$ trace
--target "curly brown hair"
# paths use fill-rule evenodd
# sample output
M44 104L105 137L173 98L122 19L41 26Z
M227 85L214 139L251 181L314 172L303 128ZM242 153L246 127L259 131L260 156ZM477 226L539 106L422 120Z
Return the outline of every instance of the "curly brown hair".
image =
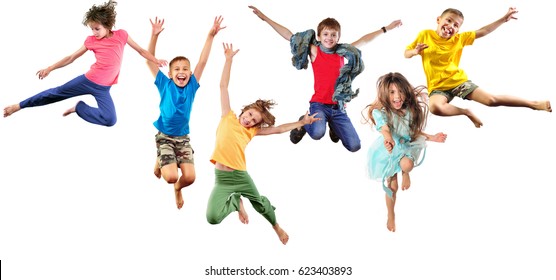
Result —
M375 109L386 111L387 121L388 126L392 128L392 122L391 115L397 113L392 108L389 97L389 89L390 85L395 84L403 95L405 99L401 109L410 111L412 119L410 123L410 134L412 141L423 131L426 124L428 112L428 104L423 100L427 95L425 86L413 87L406 78L406 77L399 73L395 72L391 72L380 77L377 82L377 96L374 102L366 106L363 110L367 110L367 118L365 118L367 122L371 121L373 125L377 125L372 115L372 111Z
M261 122L256 125L261 128L263 127L267 127L272 126L275 124L275 118L273 114L269 111L277 104L275 101L271 100L266 100L258 99L257 101L248 105L244 106L241 112L240 116L246 111L250 109L254 109L260 112L262 117L262 118Z
M116 20L116 14L115 7L118 2L111 0L100 5L94 5L88 10L84 16L82 23L83 25L88 26L92 22L97 22L101 24L106 28L110 30L115 26Z

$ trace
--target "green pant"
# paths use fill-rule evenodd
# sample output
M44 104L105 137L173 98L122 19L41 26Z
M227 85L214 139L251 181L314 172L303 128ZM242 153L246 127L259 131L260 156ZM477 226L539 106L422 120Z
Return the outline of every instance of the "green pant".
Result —
M274 208L266 197L260 195L252 179L246 171L240 171L236 170L231 172L215 169L215 185L209 198L206 215L207 221L211 224L218 224L231 213L240 209L239 205L240 197L244 196L250 201L254 209L259 213L274 226L276 223Z

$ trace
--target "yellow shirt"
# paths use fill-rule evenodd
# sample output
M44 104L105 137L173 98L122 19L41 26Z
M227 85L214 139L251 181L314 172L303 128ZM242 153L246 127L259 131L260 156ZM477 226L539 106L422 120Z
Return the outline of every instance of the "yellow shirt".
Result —
M424 49L421 55L423 67L427 80L428 93L434 90L450 90L460 85L469 79L466 74L459 66L459 64L463 49L467 45L472 45L475 38L475 31L459 33L448 39L441 38L434 30L423 30L418 35L414 42L413 42L405 48L408 50L414 49L418 43L428 44L428 48Z
M222 117L218 126L216 133L216 143L214 151L210 161L214 164L218 162L231 168L237 170L246 171L245 149L247 145L257 133L259 128L254 127L250 128L246 128L241 125L238 119L231 109L227 115Z

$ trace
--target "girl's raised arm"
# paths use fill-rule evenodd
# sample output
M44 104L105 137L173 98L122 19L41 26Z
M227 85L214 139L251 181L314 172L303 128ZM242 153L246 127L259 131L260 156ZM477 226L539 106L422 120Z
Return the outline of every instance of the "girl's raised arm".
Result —
M240 50L233 50L233 44L223 43L224 53L226 58L222 73L220 85L221 97L221 101L222 117L229 113L231 109L230 104L228 88L230 77L231 67L234 55Z

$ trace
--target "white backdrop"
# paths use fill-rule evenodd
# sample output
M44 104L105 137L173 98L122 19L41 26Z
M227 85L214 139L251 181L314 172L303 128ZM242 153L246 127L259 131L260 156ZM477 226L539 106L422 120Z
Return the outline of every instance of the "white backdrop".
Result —
M335 1L169 1L143 2L120 0L116 28L126 29L134 40L146 49L150 35L149 18L165 17L166 28L159 40L157 56L169 60L178 55L186 55L195 66L214 16L223 15L226 28L217 37L192 111L191 136L196 158L197 181L184 191L185 207L176 211L172 187L151 175L156 153L153 122L158 116L158 94L143 58L127 46L119 82L111 90L119 117L116 126L108 128L89 124L74 115L64 118L61 112L77 103L77 98L42 107L26 109L0 121L2 167L0 171L0 252L2 279L240 279L232 276L205 276L207 268L289 268L292 275L264 279L322 279L297 275L299 266L352 266L352 276L330 276L326 279L526 279L554 279L555 194L551 164L556 154L552 146L556 121L553 114L520 108L491 108L458 99L453 104L471 108L485 124L477 130L466 117L429 117L428 133L444 132L449 135L446 144L430 143L424 163L412 172L412 189L399 194L397 209L397 233L387 232L384 195L379 182L370 181L365 174L366 151L378 134L362 122L361 110L374 99L376 78L387 72L396 71L405 74L415 86L425 83L419 57L404 59L403 51L421 29L436 28L436 17L447 7L459 8L466 17L461 31L477 29L503 16L510 5L517 6L519 19L510 22L465 49L461 65L475 83L493 93L516 95L531 99L553 99L553 73L546 70L556 63L550 37L554 5L544 1L399 1L383 1L379 4L351 0ZM312 88L312 70L298 71L291 66L289 44L250 11L250 3L294 32L314 28L325 17L335 17L342 25L341 42L348 43L395 20L402 19L403 25L361 48L367 69L355 79L353 86L362 92L348 106L348 112L360 135L363 149L351 154L326 136L318 142L306 137L297 145L290 144L288 134L254 138L247 150L248 169L261 193L274 203L279 223L291 235L288 245L282 245L268 223L247 203L250 225L241 225L235 212L216 227L205 222L206 203L214 182L213 165L209 162L220 112L218 85L223 63L222 42L229 42L241 50L234 59L230 88L232 107L238 113L241 107L259 98L275 99L279 104L273 111L279 123L294 121L307 110ZM24 2L10 1L0 12L5 27L0 51L3 55L0 102L2 108L83 74L94 60L91 52L40 81L34 73L77 50L91 31L80 24L85 12L100 1L36 0ZM93 103L90 95L81 99Z

